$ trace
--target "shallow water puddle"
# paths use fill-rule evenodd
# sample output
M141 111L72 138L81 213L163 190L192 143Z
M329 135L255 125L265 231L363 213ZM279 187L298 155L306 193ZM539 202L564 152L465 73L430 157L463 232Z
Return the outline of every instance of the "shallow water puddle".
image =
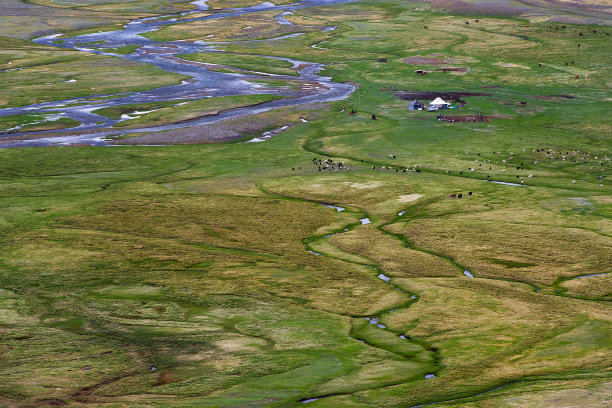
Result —
M380 323L379 324L380 318L381 317L375 317L367 318L368 317L364 318L366 320L371 324L375 325L380 328L382 329L386 329L386 326Z
M513 186L524 186L526 185L515 183L499 181L489 180L484 180L484 181L493 183L497 184Z
M592 205L592 203L588 200L586 198L578 197L573 197L568 199L572 200L575 204L580 205Z
M337 212L340 212L345 210L345 208L329 204L321 204L324 206L330 208L336 209Z
M198 10L207 10L210 6L207 5L207 1L209 0L196 0L198 1L193 1L189 3L192 4L196 6Z
M389 282L391 279L391 277L387 276L382 273L378 275L378 278L384 280L382 281Z
M573 279L571 280L578 279L592 277L603 276L608 274L606 273L595 273L597 274L593 274L583 275L570 278Z

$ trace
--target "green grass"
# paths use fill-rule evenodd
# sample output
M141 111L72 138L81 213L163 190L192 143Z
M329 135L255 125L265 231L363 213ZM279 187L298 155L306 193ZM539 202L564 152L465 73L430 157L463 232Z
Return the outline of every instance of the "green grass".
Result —
M120 119L122 115L126 114L130 114L134 112L141 111L146 111L165 107L175 105L185 101L179 100L174 100L170 101L165 101L148 103L125 105L113 106L105 108L101 108L92 112L113 119Z
M194 53L192 54L179 54L178 57L188 60L206 63L210 64L225 65L250 71L263 72L282 75L289 75L298 76L297 72L292 69L293 64L286 61L249 55L236 55L220 53Z
M150 113L146 113L137 118L123 121L115 125L115 127L138 127L156 125L184 121L206 116L215 115L225 110L246 106L254 105L277 99L279 98L271 95L260 94L262 95L244 95L209 98L191 102L183 105L176 105L163 107Z
M0 150L0 406L40 406L54 398L76 405L275 407L403 407L429 403L439 407L471 407L602 406L609 387L611 235L610 143L608 35L576 36L602 27L568 25L565 31L548 30L550 24L480 16L480 23L431 10L421 2L366 2L298 11L295 20L339 24L338 31L311 33L273 44L225 45L228 50L252 54L286 56L330 64L323 74L358 84L356 93L263 143L187 145L158 147L63 147ZM391 89L490 93L462 98L468 103L457 114L478 113L506 117L483 123L444 123L428 112L410 112ZM101 111L111 117L152 107L161 109L126 123L136 125L162 124L269 100L269 94L252 98L206 99L179 106L128 106ZM64 54L40 56L34 48L11 65L40 63L40 72L82 80ZM466 73L443 73L434 66L410 65L403 58L439 54L453 65L468 68ZM318 160L329 158L352 166L348 171L319 170ZM5 95L26 99L16 90L28 79L13 76ZM275 113L290 123L297 122L306 109L298 108ZM95 75L96 89L118 87L107 76ZM523 187L486 183L486 179L527 184ZM384 331L362 318L380 316ZM471 192L474 197L450 200L449 194ZM231 65L239 62L234 54L218 54ZM319 204L332 203L346 208L342 213ZM256 120L248 117L232 122L233 127ZM302 406L300 398L326 397ZM415 69L430 69L426 76L415 76ZM263 58L249 57L248 63L264 64ZM380 272L391 278L390 285L377 277ZM3 118L21 123L34 118ZM573 277L596 273L605 275L577 279Z
M180 83L186 76L171 74L154 67L111 57L94 55L71 50L60 50L44 46L32 46L19 40L0 38L0 44L6 45L0 53L0 68L5 69L21 68L23 69L1 72L4 85L0 93L0 108L13 107L91 95L109 94L122 92L139 91ZM75 78L77 82L66 82Z
M277 25L274 18L278 13L273 10L240 15L225 19L213 19L167 25L154 32L142 34L146 37L156 41L172 41L182 39L197 40L210 42L227 41L254 40L274 38L298 32L316 32L321 30L315 27L305 27L289 25Z
M118 48L108 48L103 51L108 51L117 54L123 55L127 55L132 53L140 47L137 45L128 45Z
M0 131L6 132L11 131L15 132L49 130L73 127L77 126L81 123L70 118L51 118L58 112L50 112L43 114L27 114L9 115L0 117Z

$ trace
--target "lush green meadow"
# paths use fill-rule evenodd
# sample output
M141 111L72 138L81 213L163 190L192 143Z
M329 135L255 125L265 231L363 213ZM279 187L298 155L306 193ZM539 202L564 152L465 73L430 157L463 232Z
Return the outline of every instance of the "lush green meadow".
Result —
M289 67L261 56L272 55L328 64L322 74L356 84L356 91L346 100L282 114L290 128L265 142L154 146L18 148L0 151L0 406L217 407L407 407L431 403L430 407L600 407L610 403L612 225L611 132L612 39L606 27L535 22L509 17L453 16L418 2L364 0L358 3L299 10L287 18L298 24L338 26L337 31L313 31L286 40L217 46L233 54L201 54L192 59L256 71L284 73ZM88 87L108 93L180 82L182 77L104 58L35 46L22 55L40 62L39 72L20 70L0 95L5 107L52 99L40 72L58 79L78 78L78 82L59 85L54 98L85 95ZM216 100L203 106L155 104L111 108L105 113L114 118L140 110L158 109L124 125L160 124L269 100L271 95ZM457 93L466 104L448 115L484 114L488 122L441 122L433 112L407 110L409 101L399 98L397 91ZM172 25L153 34L164 39L235 38L242 25L228 31L229 21L210 20L203 24ZM259 20L252 14L240 22L255 27L257 39L280 35L270 13ZM80 58L102 67L92 75L77 76ZM91 3L85 10L113 10L119 2ZM210 3L219 9L246 2L217 0ZM364 319L378 316L384 329ZM340 212L321 204L343 206Z

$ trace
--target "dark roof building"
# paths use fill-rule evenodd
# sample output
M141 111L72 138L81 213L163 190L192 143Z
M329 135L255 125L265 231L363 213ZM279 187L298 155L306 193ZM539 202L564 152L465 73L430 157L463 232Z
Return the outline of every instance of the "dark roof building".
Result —
M409 103L409 110L421 110L425 107L424 106L420 101L416 100L413 101Z

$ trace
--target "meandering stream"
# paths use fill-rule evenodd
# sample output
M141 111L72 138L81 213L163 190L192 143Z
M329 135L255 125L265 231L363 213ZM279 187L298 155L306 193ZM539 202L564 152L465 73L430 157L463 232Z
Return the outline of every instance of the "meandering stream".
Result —
M38 113L46 114L55 113L64 118L70 118L81 122L80 126L69 129L42 131L36 132L37 139L16 141L3 147L36 146L77 142L99 145L105 144L104 137L137 132L158 132L198 125L204 125L232 118L256 114L284 107L311 103L328 102L347 98L354 90L353 85L333 82L329 77L321 76L322 64L272 56L263 57L286 61L292 64L299 76L290 76L261 73L250 74L215 72L198 63L177 58L179 54L210 52L221 52L215 46L234 43L263 42L271 43L304 34L300 32L270 39L244 41L199 41L191 42L181 41L159 42L141 36L168 25L189 23L196 21L223 19L253 13L278 10L275 20L280 25L294 25L285 18L298 9L352 2L356 0L303 0L292 4L279 6L266 2L250 7L213 11L210 15L200 16L196 14L208 9L206 1L196 1L192 2L198 9L177 15L150 17L132 21L125 25L122 30L94 33L59 40L60 33L34 39L36 43L55 47L75 49L87 53L117 57L152 65L168 72L189 76L190 80L184 81L178 85L160 87L152 90L111 95L94 95L12 108L0 109L0 117L9 115ZM117 122L134 118L133 114L117 120L95 113L98 109L116 106L175 100L199 100L205 98L225 96L263 94L279 95L285 98L253 106L229 110L216 115L203 117L184 122L126 130L112 128ZM260 86L247 80L262 79L281 79L313 83L307 90L267 89L263 91ZM0 138L26 136L32 134L14 129L9 133L0 133ZM133 52L125 55L118 54L112 51L127 46L138 46ZM324 31L333 31L336 27L317 27Z
M436 349L427 345L422 341L417 341L406 335L389 329L385 324L381 323L383 316L397 311L403 308L410 307L414 302L418 301L418 296L407 291L396 285L392 281L392 277L387 275L377 265L373 264L362 264L372 269L373 275L384 282L407 296L406 302L389 310L384 310L375 315L367 316L355 316L366 320L369 324L373 325L378 329L390 332L401 341L410 342L427 350L432 356L433 366L440 368ZM311 244L321 240L326 240L335 235L341 234L364 225L371 224L370 217L365 216L356 222L347 225L337 232L322 236L311 237L303 241L308 252L317 256L335 256L321 252L316 252L312 250ZM317 401L321 399L337 396L342 394L330 394L316 397L307 397L300 400L300 402L305 404ZM393 350L388 350L382 346L368 343L364 340L352 335L356 340L374 347L380 348L396 354ZM346 211L348 209L336 205L326 204L322 204L323 206L334 209L338 212ZM430 379L437 377L434 373L426 373L423 378ZM342 259L347 262L358 263L350 260ZM397 355L401 357L406 357L400 354Z

